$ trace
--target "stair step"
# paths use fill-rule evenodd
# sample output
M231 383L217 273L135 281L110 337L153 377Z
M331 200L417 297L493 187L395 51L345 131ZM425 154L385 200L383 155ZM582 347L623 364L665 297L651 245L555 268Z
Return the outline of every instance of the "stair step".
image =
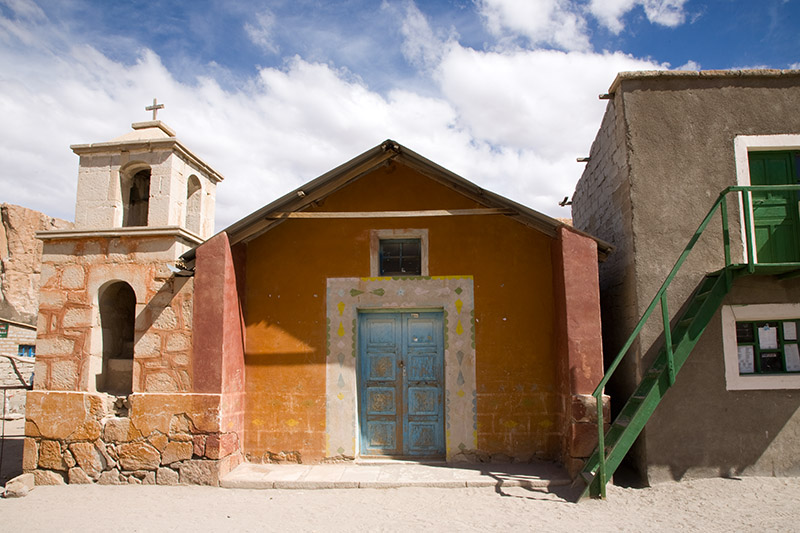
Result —
M627 428L631 421L631 418L627 417L624 417L620 416L614 421L613 425L623 428Z

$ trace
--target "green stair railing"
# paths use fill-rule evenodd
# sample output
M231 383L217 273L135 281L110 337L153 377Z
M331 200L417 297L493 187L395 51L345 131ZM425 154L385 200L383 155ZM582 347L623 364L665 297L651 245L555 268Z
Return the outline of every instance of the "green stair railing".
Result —
M631 447L668 388L673 385L677 374L736 277L757 273L771 274L800 270L800 263L769 263L757 262L753 225L753 194L771 191L800 191L800 185L777 185L773 186L731 186L722 191L700 224L631 334L610 365L593 393L597 408L598 445L594 453L587 461L581 474L582 479L588 484L583 493L605 499L607 482ZM605 429L602 398L604 389L613 374L628 353L652 314L658 307L661 311L661 322L664 338L664 346L652 366L606 434ZM667 298L667 290L694 247L719 209L722 221L722 235L725 267L716 273L709 274L691 298L683 314L678 319L675 326L671 326ZM743 218L746 263L732 263L731 248L727 196L735 192ZM606 443L613 440L613 456L607 453Z

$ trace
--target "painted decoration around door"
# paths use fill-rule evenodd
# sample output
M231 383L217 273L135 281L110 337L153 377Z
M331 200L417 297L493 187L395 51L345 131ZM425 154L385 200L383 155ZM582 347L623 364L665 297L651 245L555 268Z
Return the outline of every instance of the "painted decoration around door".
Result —
M449 460L463 451L477 449L477 407L476 402L474 296L472 276L425 276L404 278L384 277L362 278L328 278L326 295L327 321L326 392L326 456L330 458L352 458L362 453L359 429L358 396L358 311L383 310L401 312L405 309L422 310L441 310L443 339L443 417L445 457Z

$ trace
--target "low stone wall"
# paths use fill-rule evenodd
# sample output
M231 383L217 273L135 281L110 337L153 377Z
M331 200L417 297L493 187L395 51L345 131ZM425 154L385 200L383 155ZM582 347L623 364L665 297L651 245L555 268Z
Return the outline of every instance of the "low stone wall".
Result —
M220 431L220 395L206 394L134 394L126 399L101 394L77 392L30 391L26 415L26 435L23 459L23 470L34 474L37 485L72 483L127 484L157 484L164 485L187 484L219 486L219 478L241 462L238 434Z

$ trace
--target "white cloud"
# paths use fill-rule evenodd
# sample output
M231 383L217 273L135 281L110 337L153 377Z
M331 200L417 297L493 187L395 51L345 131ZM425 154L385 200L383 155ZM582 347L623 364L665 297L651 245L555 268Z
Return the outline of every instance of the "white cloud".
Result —
M409 62L415 66L428 69L434 66L439 62L443 49L443 43L434 33L424 15L414 3L410 1L406 5L405 15L401 23L401 33L404 38L402 49L403 54ZM384 9L392 9L385 2Z
M630 11L638 6L643 7L647 19L652 23L670 27L676 27L684 22L686 17L684 6L687 0L591 0L589 4L589 10L599 21L615 34L619 34L623 30L624 26L621 19Z
M675 70L697 71L701 70L701 65L693 60L688 60L686 63L676 68Z
M255 19L253 23L249 22L245 23L244 28L249 39L263 50L272 54L277 54L279 49L273 38L273 29L276 21L274 13L267 9L255 14Z
M556 217L568 214L556 202L572 192L582 168L574 159L587 154L605 107L596 95L606 90L618 71L659 66L621 54L509 49L504 52L481 52L462 46L452 39L440 39L427 30L427 21L411 9L413 31L405 32L406 40L427 44L416 46L433 77L435 95L423 95L402 87L379 95L348 71L298 57L289 58L282 68L262 68L257 76L235 89L224 89L209 73L190 84L178 82L154 52L144 49L132 66L113 61L91 46L63 46L72 40L55 26L13 22L19 32L39 37L29 46L15 39L0 47L0 116L14 127L0 128L0 185L4 200L41 210L54 217L73 218L78 158L68 150L69 144L107 141L129 130L129 123L150 117L143 109L155 96L167 106L158 116L175 129L182 141L227 178L218 188L217 228L222 228L298 186L390 137L482 186Z
M30 20L42 20L46 18L44 12L32 0L2 0L0 2L12 10L17 17Z
M485 19L488 30L499 39L509 35L518 35L526 37L533 45L542 44L551 45L566 50L586 50L590 49L585 20L578 5L570 0L476 0L480 13Z

